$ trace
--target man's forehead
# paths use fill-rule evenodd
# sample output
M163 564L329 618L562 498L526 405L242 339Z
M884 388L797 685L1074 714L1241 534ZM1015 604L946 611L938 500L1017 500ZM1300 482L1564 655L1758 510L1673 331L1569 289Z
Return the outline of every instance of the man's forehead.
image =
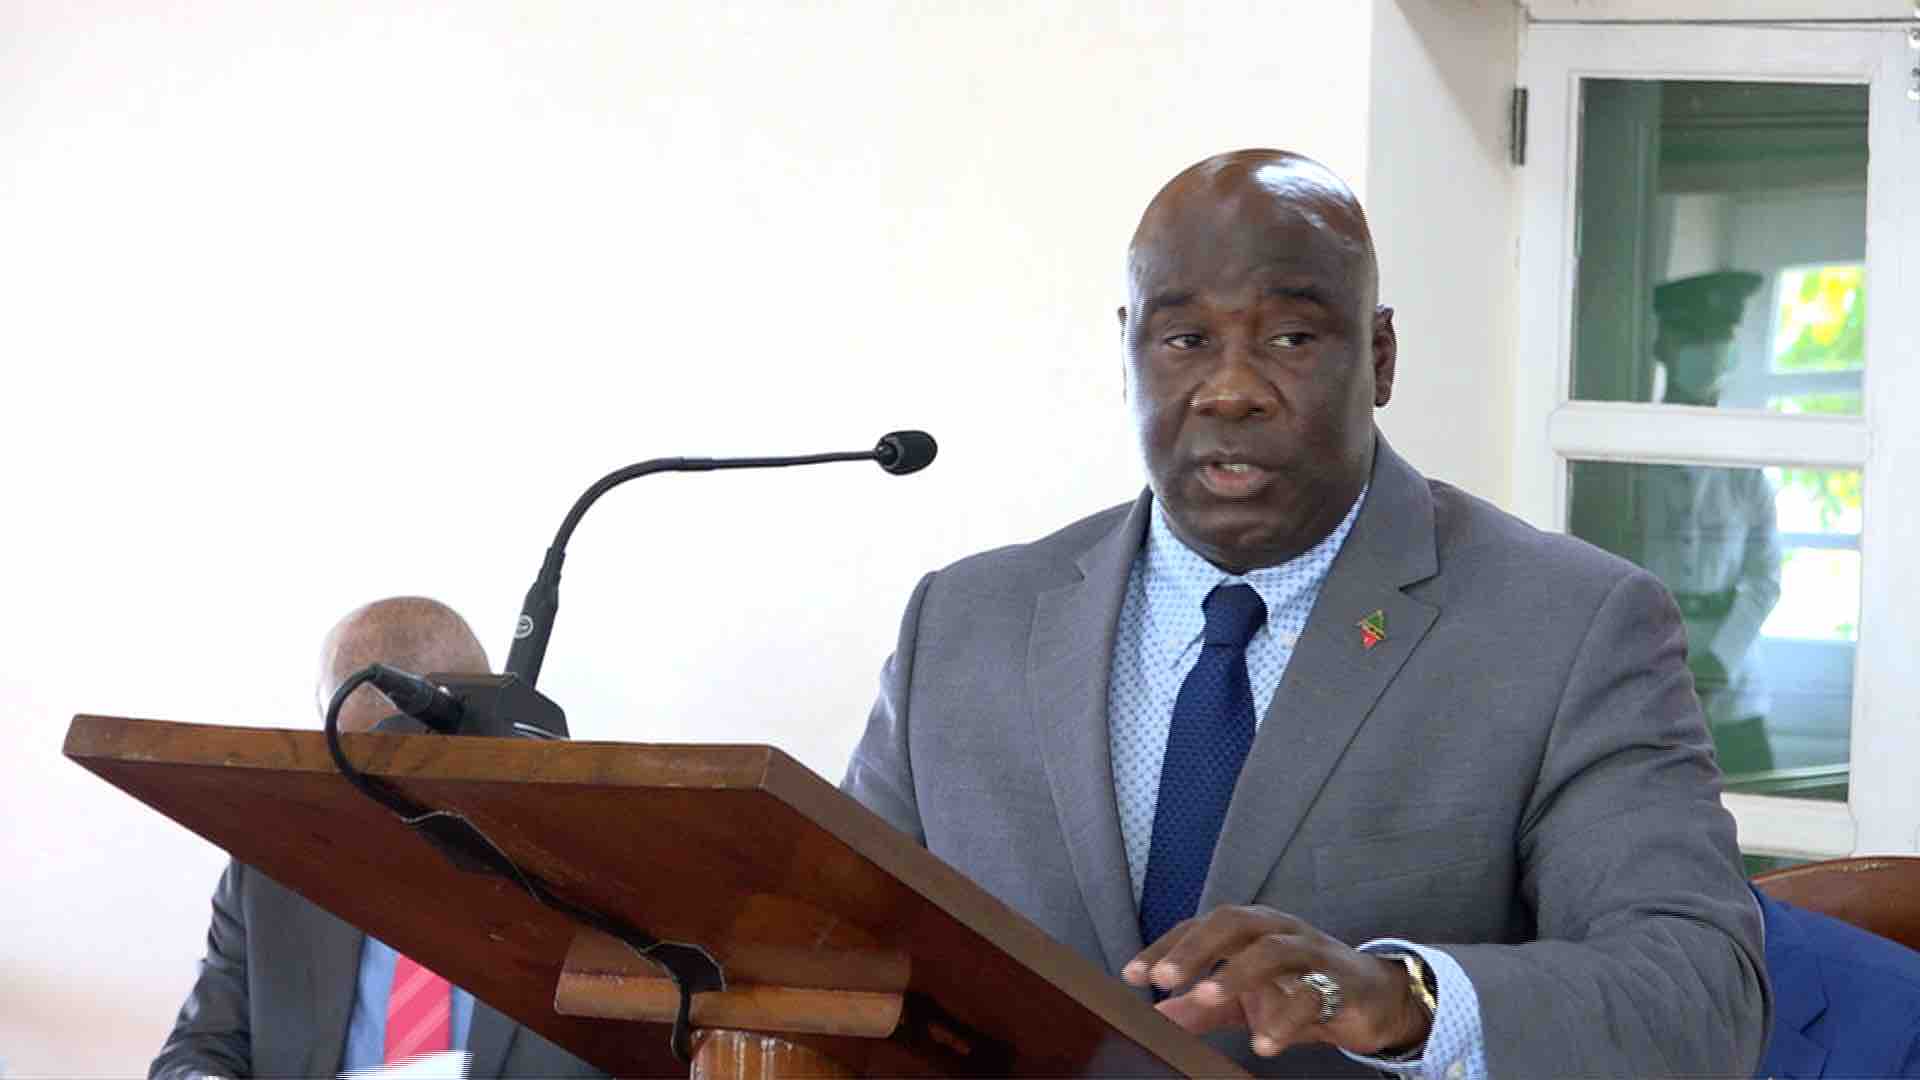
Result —
M1129 263L1130 289L1137 299L1207 296L1211 299L1234 299L1245 303L1263 297L1299 297L1313 299L1329 306L1356 298L1363 278L1362 255L1344 245L1327 241L1324 230L1311 228L1269 229L1256 227L1218 232L1177 232L1134 246Z
M1163 292L1260 288L1280 279L1305 279L1322 292L1351 295L1365 292L1372 275L1372 250L1365 219L1350 191L1334 173L1310 159L1278 151L1246 151L1217 156L1188 169L1162 189L1143 214L1129 250L1129 286L1137 299Z

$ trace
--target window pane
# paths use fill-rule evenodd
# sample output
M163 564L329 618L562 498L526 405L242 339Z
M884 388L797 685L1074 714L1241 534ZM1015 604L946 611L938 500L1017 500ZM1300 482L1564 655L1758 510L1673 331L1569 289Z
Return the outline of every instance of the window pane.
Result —
M1743 862L1746 875L1750 878L1769 871L1810 864L1813 860L1784 856L1743 853Z
M1862 490L1857 470L1727 468L1575 461L1570 465L1570 532L1636 562L1661 579L1674 594L1686 625L1690 667L1732 791L1828 799L1846 799L1853 664L1859 617Z
M1860 414L1864 362L1867 87L1851 85L1589 79L1582 82L1573 398L1587 400L1655 402L1801 413Z

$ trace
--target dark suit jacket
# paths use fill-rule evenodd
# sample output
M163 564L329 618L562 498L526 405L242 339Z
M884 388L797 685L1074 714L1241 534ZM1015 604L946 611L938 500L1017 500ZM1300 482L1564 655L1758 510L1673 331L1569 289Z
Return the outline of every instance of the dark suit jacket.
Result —
M1237 782L1199 907L1259 903L1291 912L1350 944L1391 935L1447 948L1477 988L1491 1072L1495 1077L1748 1075L1768 1028L1759 915L1748 894L1705 727L1687 670L1681 617L1666 589L1639 568L1564 536L1542 533L1455 489L1425 480L1381 441L1365 505L1329 574ZM978 555L924 578L910 601L878 701L844 780L847 791L1096 965L1116 973L1142 946L1118 817L1109 748L1108 689L1118 613L1152 505L1146 495L1033 543ZM1217 1043L1253 1071L1324 1075L1363 1071L1324 1047L1256 1060L1241 1032ZM1380 611L1387 636L1368 648L1356 623Z
M207 950L198 978L149 1074L153 1080L192 1080L203 1075L233 1077L332 1077L339 1073L355 993L362 933L243 863L232 862L215 891ZM470 1077L598 1077L603 1075L476 999L468 1041L473 1058Z
M1756 891L1765 921L1767 964L1775 995L1775 1017L1768 1045L1757 1076L1785 1078L1859 1078L1920 1077L1920 953L1836 919L1774 900Z

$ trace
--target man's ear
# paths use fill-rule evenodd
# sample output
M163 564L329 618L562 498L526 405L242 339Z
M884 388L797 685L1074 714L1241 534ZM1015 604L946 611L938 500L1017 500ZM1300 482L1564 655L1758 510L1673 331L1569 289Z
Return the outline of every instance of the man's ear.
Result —
M1374 397L1375 407L1385 407L1391 399L1397 360L1397 334L1393 324L1394 309L1385 305L1379 305L1374 313L1372 340L1372 360L1375 386Z

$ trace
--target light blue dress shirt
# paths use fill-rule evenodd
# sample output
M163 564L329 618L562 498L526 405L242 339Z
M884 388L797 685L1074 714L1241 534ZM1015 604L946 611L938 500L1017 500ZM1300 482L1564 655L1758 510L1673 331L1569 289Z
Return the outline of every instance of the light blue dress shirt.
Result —
M398 951L371 936L366 936L362 947L354 1001L341 1067L343 1072L377 1066L384 1063L387 1008ZM450 1050L467 1050L475 1000L468 992L456 986L451 990Z
M1253 586L1268 607L1267 623L1247 645L1247 660L1257 724L1262 723L1332 565L1351 530L1367 494L1363 491L1343 521L1314 548L1283 564L1233 576L1213 565L1174 536L1156 501L1145 544L1133 563L1117 630L1109 692L1110 744L1117 804L1135 901L1139 902L1145 878L1162 769L1175 698L1201 652L1205 597L1222 582ZM1389 949L1418 952L1436 976L1440 1004L1422 1057L1405 1063L1352 1055L1356 1060L1410 1077L1461 1080L1486 1076L1483 1032L1476 990L1457 962L1443 952L1394 938L1362 944L1365 950Z

